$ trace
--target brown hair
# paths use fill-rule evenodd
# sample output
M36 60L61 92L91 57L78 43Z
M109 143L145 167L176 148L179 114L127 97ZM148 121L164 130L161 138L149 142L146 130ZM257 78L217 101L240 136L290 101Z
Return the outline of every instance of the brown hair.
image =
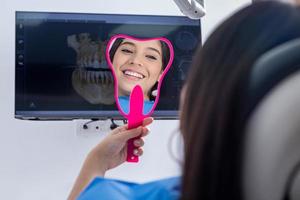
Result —
M182 191L182 200L218 200L223 199L238 200L242 199L241 178L241 158L243 137L244 120L239 117L239 106L243 96L243 92L247 86L247 79L254 62L264 53L278 45L295 38L300 37L300 13L296 8L286 4L275 2L258 2L239 11L219 26L196 53L194 62L188 77L185 99L183 105L180 127L185 143L185 161L183 170Z

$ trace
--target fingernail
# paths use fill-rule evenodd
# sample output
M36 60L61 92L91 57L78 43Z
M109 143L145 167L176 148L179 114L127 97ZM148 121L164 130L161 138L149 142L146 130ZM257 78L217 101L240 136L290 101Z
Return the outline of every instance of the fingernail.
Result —
M138 155L138 150L136 149L134 149L133 153L136 155Z
M146 127L143 128L143 133L145 134L150 132L150 129Z
M134 143L137 147L138 146L140 145L140 141L139 140L135 140Z
M155 121L154 120L151 116L150 121L151 122Z

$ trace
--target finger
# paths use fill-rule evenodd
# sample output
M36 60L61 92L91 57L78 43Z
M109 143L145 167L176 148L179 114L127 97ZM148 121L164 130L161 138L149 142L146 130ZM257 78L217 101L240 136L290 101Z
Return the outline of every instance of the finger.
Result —
M153 118L152 117L148 117L144 119L143 122L142 126L146 126L151 124L153 122Z
M134 155L138 156L142 156L143 154L143 149L141 148L136 148L138 149L134 149L133 154L134 152Z
M112 134L117 134L121 132L123 132L127 130L128 130L128 124L125 125L121 126L120 126L116 128L112 131ZM142 126L146 126L152 123L153 122L153 118L152 117L148 117L144 119L143 122ZM148 128L145 130L143 130L143 134L146 135L147 135L147 131L148 133L150 129Z
M122 140L125 141L129 140L130 139L140 136L142 133L142 127L139 127L137 128L124 131L123 130L121 134L117 134L117 137Z
M144 143L143 139L138 139L134 140L134 145L137 147L141 147L145 144Z
M120 126L116 128L112 131L112 134L116 134L126 131L128 129L128 125L122 125L124 126Z
M144 137L148 135L150 131L151 130L147 127L143 127L141 137Z

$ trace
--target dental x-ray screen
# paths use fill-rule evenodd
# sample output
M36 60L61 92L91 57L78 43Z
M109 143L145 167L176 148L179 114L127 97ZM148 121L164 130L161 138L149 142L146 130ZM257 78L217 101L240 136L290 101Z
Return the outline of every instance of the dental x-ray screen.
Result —
M179 93L184 82L194 54L198 44L201 44L201 29L199 20L192 20L186 17L178 16L128 15L106 14L60 13L32 12L24 12L16 11L16 35L15 112L15 117L22 119L63 119L94 118L98 119L111 118L122 118L117 109L114 97L113 77L105 58L105 52L107 41L115 34L125 34L139 38L165 37L170 40L174 48L174 58L173 65L163 81L160 93L160 98L153 116L157 118L177 118L179 102Z

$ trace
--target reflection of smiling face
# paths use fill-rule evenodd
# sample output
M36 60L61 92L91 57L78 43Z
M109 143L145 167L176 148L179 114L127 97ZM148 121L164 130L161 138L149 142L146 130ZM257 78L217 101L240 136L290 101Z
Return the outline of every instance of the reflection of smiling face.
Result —
M156 82L158 81L162 71L162 50L161 46L160 41L156 40L148 41L137 41L129 39L124 39L116 51L112 62L118 81L118 90L119 96L129 96L134 86L138 84L142 87L144 95L144 100L149 100L149 92Z

